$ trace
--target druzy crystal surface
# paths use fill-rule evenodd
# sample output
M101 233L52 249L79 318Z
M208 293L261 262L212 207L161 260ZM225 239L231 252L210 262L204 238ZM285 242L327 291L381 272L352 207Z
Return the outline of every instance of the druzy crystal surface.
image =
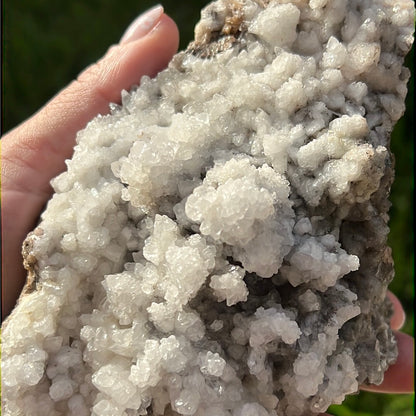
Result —
M23 250L29 280L20 301L3 329L3 411L5 415L58 416L196 415L201 416L297 416L318 414L357 390L361 383L381 383L385 369L397 358L396 344L388 323L392 311L385 292L394 274L390 250L386 244L388 200L393 171L389 142L392 127L403 113L408 71L401 64L412 43L414 11L411 0L293 0L220 0L207 6L195 31L195 41L153 80L144 77L139 88L122 94L122 106L113 106L111 115L95 117L80 134L68 170L53 180L54 194L37 228L27 238Z

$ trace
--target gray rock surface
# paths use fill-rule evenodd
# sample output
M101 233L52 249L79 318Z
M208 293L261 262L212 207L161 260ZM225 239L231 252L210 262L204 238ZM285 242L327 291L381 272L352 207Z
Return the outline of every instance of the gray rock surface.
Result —
M152 80L143 77L140 88L122 94L122 106L114 107L111 115L96 117L80 134L68 170L52 181L55 191L38 227L28 236L23 249L29 284L3 330L3 411L5 415L87 415L114 416L179 414L205 416L297 416L318 414L357 390L360 383L382 383L384 371L397 357L396 343L388 324L392 309L385 293L394 273L390 250L387 245L388 195L393 178L393 161L389 148L390 130L403 113L408 73L402 62L413 41L414 6L412 1L354 0L269 1L265 0L219 0L204 8L194 39L186 51L176 55L168 68Z

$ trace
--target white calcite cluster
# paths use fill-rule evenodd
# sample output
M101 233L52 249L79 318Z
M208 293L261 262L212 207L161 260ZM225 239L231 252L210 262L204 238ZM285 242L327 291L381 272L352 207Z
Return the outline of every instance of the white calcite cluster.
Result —
M413 39L414 6L412 0L239 0L220 0L206 7L196 28L195 41L153 80L143 77L139 88L122 94L122 106L112 106L112 115L95 117L80 134L68 170L52 181L55 193L34 232L29 235L22 250L30 278L18 305L4 326L2 336L2 386L3 414L15 416L131 416L135 415L234 416L306 416L324 412L331 403L340 403L362 383L381 383L385 369L397 358L396 344L388 324L392 309L385 295L394 270L387 245L388 195L393 176L389 139L393 125L403 113L408 71L401 65Z

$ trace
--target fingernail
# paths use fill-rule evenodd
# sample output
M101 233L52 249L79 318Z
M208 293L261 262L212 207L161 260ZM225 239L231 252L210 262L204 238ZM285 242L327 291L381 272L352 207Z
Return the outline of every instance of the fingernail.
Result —
M139 39L143 37L151 31L156 25L160 19L164 11L163 6L159 4L137 17L129 26L122 37L119 43L122 44L134 41Z

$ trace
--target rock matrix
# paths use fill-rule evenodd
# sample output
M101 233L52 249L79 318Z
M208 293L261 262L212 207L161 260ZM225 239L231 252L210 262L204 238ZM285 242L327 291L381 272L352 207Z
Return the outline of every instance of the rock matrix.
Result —
M382 383L384 371L397 357L396 343L388 324L392 311L385 292L393 276L393 265L387 241L388 195L393 178L393 162L388 143L393 126L403 113L409 71L402 65L413 39L414 6L411 0L239 0L219 0L205 7L195 31L195 41L153 80L144 77L139 88L122 94L122 106L112 105L112 114L95 118L80 133L67 170L52 181L55 192L38 226L26 239L23 250L29 279L20 301L3 329L3 415L58 416L131 416L135 415L236 416L302 416L318 414L358 390L360 383Z

